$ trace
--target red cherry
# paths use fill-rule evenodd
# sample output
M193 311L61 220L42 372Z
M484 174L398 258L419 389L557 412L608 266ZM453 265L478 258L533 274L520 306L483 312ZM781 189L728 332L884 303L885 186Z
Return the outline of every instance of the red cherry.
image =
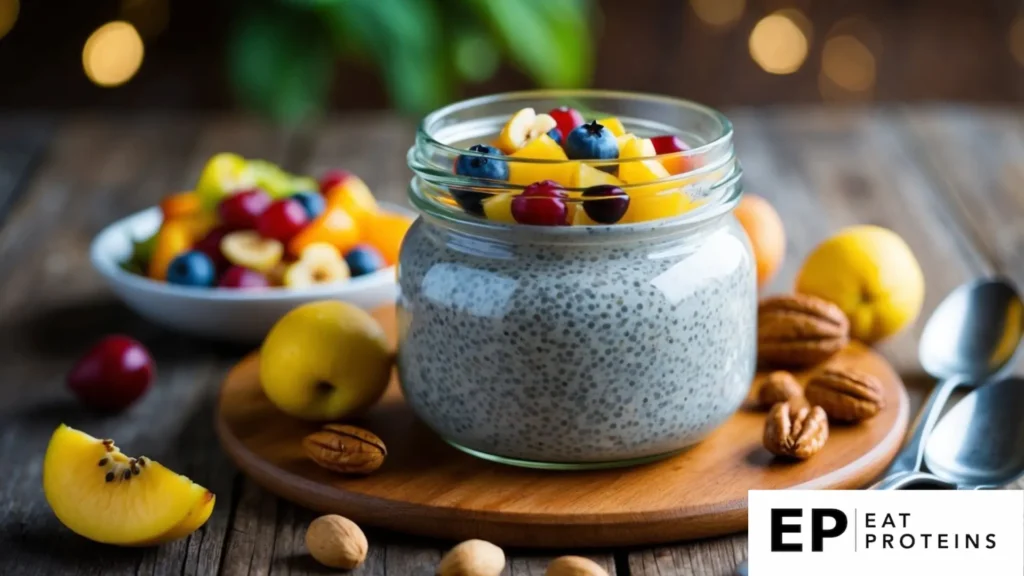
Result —
M571 131L585 122L581 113L571 107L562 106L547 112L556 122L556 126L562 137L562 142L565 142L568 136Z
M656 154L667 154L689 150L691 148L678 137L673 135L663 135L651 138ZM668 171L673 174L679 174L690 170L696 167L696 159L684 156L677 156L679 157L668 158L663 161L663 164Z
M270 282L266 275L259 272L238 266L232 266L223 274L218 285L223 288L238 289L253 289L266 288L270 286Z
M200 240L194 246L195 250L202 252L208 256L214 264L218 271L226 269L230 264L220 249L220 245L224 236L231 232L229 228L222 226L218 226L210 231Z
M142 344L131 338L121 335L111 335L102 339L72 368L67 377L67 385L81 402L95 409L117 411L127 408L145 393L152 382L155 370L153 361L149 353Z
M339 169L333 169L327 171L321 178L319 184L321 193L326 195L329 190L335 186L351 178L353 174L347 170Z
M243 230L255 228L258 218L273 202L272 198L265 192L258 188L237 192L227 197L218 204L218 214L223 225L232 230Z
M511 205L512 217L519 223L524 224L554 226L565 225L567 221L568 210L565 200L567 195L563 187L555 181L545 180L527 186L519 196L513 198Z
M282 199L271 204L258 219L256 228L260 235L265 238L278 240L285 244L309 223L308 213L300 202L290 199Z

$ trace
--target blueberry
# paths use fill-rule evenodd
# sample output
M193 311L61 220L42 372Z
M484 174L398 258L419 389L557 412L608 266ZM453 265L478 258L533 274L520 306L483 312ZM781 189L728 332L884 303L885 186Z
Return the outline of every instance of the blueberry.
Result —
M216 269L211 259L204 253L196 250L192 250L179 255L171 261L167 270L167 283L186 286L208 287L214 285L216 278Z
M291 198L301 204L305 210L310 220L316 219L325 209L326 207L324 196L316 192L304 191L292 194Z
M562 144L562 138L561 133L557 127L552 129L546 134L551 138L560 145Z
M617 141L613 133L602 125L593 120L593 122L579 126L571 131L567 137L564 146L567 156L571 159L616 159L619 153Z
M499 159L468 155L460 155L456 161L455 174L477 178L502 181L507 181L509 176L509 170L507 162ZM478 215L483 215L482 201L490 195L463 188L452 187L450 191L452 196L461 207L467 212ZM490 146L478 144L469 148L470 151L496 156L503 155L498 149Z
M349 268L352 277L356 277L368 274L384 268L387 266L381 254L374 247L363 244L352 248L345 256L345 260Z
M620 187L605 184L588 187L582 194L584 199L582 203L586 215L596 222L603 224L614 224L622 218L629 206L629 197ZM596 198L590 200L585 198Z

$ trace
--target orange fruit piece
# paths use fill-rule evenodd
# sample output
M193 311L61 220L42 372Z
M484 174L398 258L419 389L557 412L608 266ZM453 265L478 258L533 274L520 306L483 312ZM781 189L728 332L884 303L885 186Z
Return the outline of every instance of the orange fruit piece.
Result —
M781 266L785 254L786 242L784 226L777 212L767 200L762 197L751 194L745 194L734 210L734 214L748 235L755 255L758 286L762 287L769 282Z
M297 257L310 245L316 243L326 243L335 247L343 254L359 243L361 234L355 219L345 210L337 206L329 205L325 211L290 240L288 247L288 252Z
M381 212L373 222L363 231L365 240L378 250L389 265L393 265L397 263L402 242L406 233L414 221L412 218L403 215L387 212Z
M372 193L363 180L350 173L346 178L326 191L325 197L327 206L341 208L359 225L369 224L381 211Z
M201 208L201 202L199 196L194 192L188 191L169 195L163 198L159 205L163 215L164 220L169 220L191 216L200 212Z
M155 280L166 280L167 269L172 260L182 253L191 249L193 242L193 224L187 220L180 219L167 221L163 223L157 236L156 243L147 272L149 277Z

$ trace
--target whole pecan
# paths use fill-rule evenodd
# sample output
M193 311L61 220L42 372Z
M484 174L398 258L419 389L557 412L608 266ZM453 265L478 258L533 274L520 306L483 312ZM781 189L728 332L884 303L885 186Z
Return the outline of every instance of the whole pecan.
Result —
M811 366L826 360L846 346L849 340L849 320L838 306L817 297L800 294L767 297L760 303L758 313L758 360L763 364L797 367Z
M828 440L828 419L821 407L804 405L795 406L789 402L774 404L767 417L763 437L763 443L766 449L777 455L801 459L806 459L818 452Z
M368 431L354 426L338 424L327 424L319 431L306 436L302 441L303 448L308 457L320 466L333 471L348 474L370 474L382 465L387 454L386 447L379 437Z
M784 371L772 371L765 379L758 392L758 403L764 409L768 409L780 402L798 399L802 399L803 395L803 388L791 373Z
M883 388L881 382L872 375L845 368L829 368L811 378L805 390L805 395L809 402L822 407L831 419L844 422L857 422L876 416L884 407Z

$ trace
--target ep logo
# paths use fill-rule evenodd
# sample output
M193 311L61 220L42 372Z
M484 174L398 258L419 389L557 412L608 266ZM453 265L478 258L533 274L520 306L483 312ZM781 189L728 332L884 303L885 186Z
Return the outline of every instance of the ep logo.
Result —
M849 524L847 516L843 511L833 508L811 508L806 515L805 510L800 508L770 508L770 552L805 552L805 544L808 540L804 530L805 524L807 528L806 533L809 537L809 550L813 552L823 552L825 539L836 538L845 533Z

